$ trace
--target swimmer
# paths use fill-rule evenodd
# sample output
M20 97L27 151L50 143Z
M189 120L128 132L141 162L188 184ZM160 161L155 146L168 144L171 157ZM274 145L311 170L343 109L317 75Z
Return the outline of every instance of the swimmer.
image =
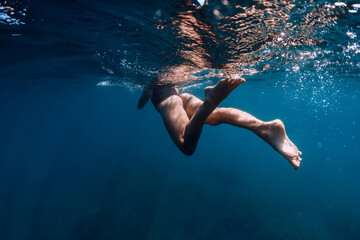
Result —
M285 158L296 169L300 168L301 157L301 153L298 149L287 136L283 122L277 119L269 122L264 122L245 112L234 108L218 108L218 105L237 87L246 81L242 78L226 78L221 80L214 86L204 88L205 100L203 101L196 97L188 93L184 93L180 94L174 84L170 83L161 83L160 81L144 89L143 93L137 105L138 109L142 109L150 98L155 107L162 117L165 126L171 138L176 145L184 154L189 156L194 153L204 124L215 126L224 123L252 131L271 146Z

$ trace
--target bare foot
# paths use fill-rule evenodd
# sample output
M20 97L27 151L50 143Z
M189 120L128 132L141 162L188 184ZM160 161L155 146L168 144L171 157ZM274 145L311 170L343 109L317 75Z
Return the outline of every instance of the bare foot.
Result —
M264 126L262 126L260 132L257 134L272 146L272 147L288 160L291 165L296 169L298 169L302 160L301 156L302 154L294 144L288 137L286 133L284 125L282 121L277 119L277 120L272 121L264 123Z
M241 78L226 78L221 80L214 86L207 87L204 89L205 95L205 101L207 101L217 106L218 105L237 87L241 84L245 82L245 79Z

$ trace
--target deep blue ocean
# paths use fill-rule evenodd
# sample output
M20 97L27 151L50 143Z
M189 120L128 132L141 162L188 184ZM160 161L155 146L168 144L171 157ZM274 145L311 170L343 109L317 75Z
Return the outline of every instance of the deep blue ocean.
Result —
M6 1L0 0L0 240L115 239L170 239L174 240L217 239L306 239L349 240L360 239L360 1L295 1L237 0L207 1L206 6L200 1L155 1L29 0ZM136 106L143 87L161 75L165 76L172 66L186 66L197 71L187 71L180 79L180 90L203 98L203 88L216 82L226 75L225 68L247 79L220 106L239 108L267 121L278 118L284 122L288 135L303 153L301 167L295 171L288 162L252 132L227 125L205 126L195 154L189 157L182 154L172 142L162 122L161 117L149 102L141 112Z

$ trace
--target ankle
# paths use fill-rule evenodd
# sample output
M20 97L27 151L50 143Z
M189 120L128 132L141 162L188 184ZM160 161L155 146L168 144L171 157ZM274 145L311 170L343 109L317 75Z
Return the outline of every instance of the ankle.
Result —
M268 135L270 130L270 126L268 122L264 122L260 121L255 123L254 124L255 128L254 126L255 131L254 132L258 135L264 137L262 136L266 136Z

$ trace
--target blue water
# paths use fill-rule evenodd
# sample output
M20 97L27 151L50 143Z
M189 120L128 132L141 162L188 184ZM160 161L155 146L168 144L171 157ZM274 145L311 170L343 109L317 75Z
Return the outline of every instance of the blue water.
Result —
M360 239L360 193L358 183L360 179L360 40L360 2L311 1L287 2L294 7L274 0L272 5L265 1L211 1L206 8L195 14L195 18L208 23L194 27L205 43L198 45L199 39L180 34L177 13L199 6L180 7L181 2L145 1L120 2L114 1L35 1L0 1L0 10L0 239L214 239ZM141 112L136 107L142 87L174 65L184 64L198 68L205 63L200 72L187 74L189 80L181 83L183 90L202 98L204 87L221 79L222 70L208 66L231 66L234 74L241 74L247 81L231 94L221 105L239 108L265 120L280 119L284 121L288 135L304 154L300 170L296 171L277 153L252 132L226 125L204 127L196 153L190 157L184 156L171 141L159 115L149 103ZM249 16L238 15L250 9L256 9ZM211 25L214 35L208 34Z

